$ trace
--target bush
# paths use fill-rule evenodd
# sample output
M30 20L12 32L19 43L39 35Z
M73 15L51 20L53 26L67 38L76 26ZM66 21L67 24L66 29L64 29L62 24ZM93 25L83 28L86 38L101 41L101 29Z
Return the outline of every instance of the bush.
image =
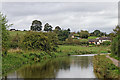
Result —
M112 43L109 41L105 41L102 43L103 44L101 45L108 46Z
M56 34L52 33L53 32L49 33L37 32L29 32L25 34L24 38L22 43L23 43L24 48L25 48L29 50L33 49L37 49L41 51L46 51L47 52L52 51L56 51L57 45L57 39Z
M83 46L84 45L88 45L89 43L87 39L74 39L74 40L70 38L68 38L67 40L66 38L65 44L72 45L82 45Z

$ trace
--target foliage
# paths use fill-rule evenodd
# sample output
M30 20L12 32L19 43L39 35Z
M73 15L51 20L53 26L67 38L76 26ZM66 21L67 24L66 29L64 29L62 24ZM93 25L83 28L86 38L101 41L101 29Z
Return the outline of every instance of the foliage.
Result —
M52 31L52 26L47 23L44 25L44 31L48 31L46 32L51 31Z
M115 33L111 32L113 33L110 33L107 35L111 38L115 37Z
M50 33L36 32L30 32L26 33L26 35L24 37L23 44L25 47L26 48L29 50L30 49L38 49L42 51L51 51L55 50L57 43L57 38L54 33Z
M43 22L36 20L35 19L32 23L31 30L34 31L41 31L42 29L42 25L41 27L42 23Z
M101 45L108 46L112 43L109 41L105 41L102 43L103 44Z
M89 35L99 37L103 36L106 36L107 34L100 31L100 30L96 30Z
M86 31L81 30L80 35L81 38L88 38L89 37L89 33L90 32Z
M12 48L17 48L21 46L19 46L20 42L20 37L18 33L14 38L13 36L13 38L9 44L9 47Z
M61 29L58 25L57 27L56 25L55 30L60 31Z
M116 29L115 27L114 32L116 36L112 38L114 39L112 41L111 50L112 54L117 55L119 58L120 56L120 26L116 26Z
M110 57L112 57L120 61L120 57L117 56L119 55L111 54L110 53Z
M8 21L6 18L6 16L4 16L1 12L0 15L0 21L1 29L0 30L3 30L1 31L0 31L1 33L2 31L2 36L0 32L0 38L1 36L2 38L2 50L7 51L7 49L9 45L8 41L9 43L9 33L7 29L7 28L11 26L12 24L9 25L8 23L7 25Z
M50 45L51 46L46 46L46 47L49 51L53 50L51 51L56 51L56 49L58 46L58 35L57 37L56 33L52 32L48 32L47 34L48 38L48 42Z
M58 35L58 39L61 41L64 41L69 37L70 31L66 30L60 30L62 31L57 31L56 35L57 34Z
M94 56L94 63L93 61L94 65L94 72L97 74L98 78L118 78L119 76L117 75L120 75L120 70L119 72L120 69L114 65L112 61L109 59L104 56L106 55L96 55L98 56Z

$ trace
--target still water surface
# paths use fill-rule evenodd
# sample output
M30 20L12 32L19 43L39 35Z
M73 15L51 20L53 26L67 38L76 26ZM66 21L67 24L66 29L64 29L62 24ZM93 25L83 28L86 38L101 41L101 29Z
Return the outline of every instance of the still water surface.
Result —
M15 71L7 74L5 77L8 78L96 78L96 77L93 71L93 65L92 60L94 55L86 55L78 56L74 55L74 56L65 57L57 58L51 60L45 61L41 63L38 63L30 65L31 64L27 65L26 65Z

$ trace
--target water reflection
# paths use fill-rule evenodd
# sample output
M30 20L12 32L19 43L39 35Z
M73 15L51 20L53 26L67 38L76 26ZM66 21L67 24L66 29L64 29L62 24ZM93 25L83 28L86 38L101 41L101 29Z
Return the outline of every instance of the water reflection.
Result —
M38 63L36 64L30 65L30 64L23 67L12 73L7 74L6 77L7 78L95 78L95 75L93 71L92 57L90 56L69 56L71 57L66 57L58 58L51 60L46 61L39 64Z

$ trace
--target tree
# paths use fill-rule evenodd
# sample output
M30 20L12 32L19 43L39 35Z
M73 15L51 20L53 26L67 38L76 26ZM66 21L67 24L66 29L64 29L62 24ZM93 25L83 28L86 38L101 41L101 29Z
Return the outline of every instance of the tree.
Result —
M81 38L88 38L89 37L89 33L90 32L86 31L81 30L80 35Z
M52 31L52 29L53 27L47 23L44 25L44 31L48 31L46 32L51 31Z
M111 32L113 33L109 33L108 36L112 38L115 37L115 33Z
M113 28L113 30L116 35L120 34L120 26L118 24L114 30Z
M100 30L96 30L89 35L94 36L98 36L96 37L106 36L107 34L103 32L100 31Z
M11 26L13 24L8 24L7 25L8 21L6 18L6 16L4 16L1 12L0 15L0 24L2 27L0 27L1 28L0 31L1 32L2 32L2 36L1 33L0 33L0 39L2 37L2 50L6 52L9 45L9 33L7 29L7 28ZM0 44L1 46L1 41ZM1 30L2 30L2 31L1 31Z
M70 32L67 30L62 30L57 32L58 38L60 41L65 41L69 36Z
M56 25L55 30L60 31L61 29L58 25L57 27Z
M120 26L118 24L115 29L113 29L115 36L116 37L113 37L111 48L111 50L112 54L117 55L119 58L120 56Z
M32 23L31 30L34 31L41 31L42 29L42 22L37 20L34 20Z
M92 33L96 36L98 37L102 36L99 34L101 33L100 30L96 30Z

